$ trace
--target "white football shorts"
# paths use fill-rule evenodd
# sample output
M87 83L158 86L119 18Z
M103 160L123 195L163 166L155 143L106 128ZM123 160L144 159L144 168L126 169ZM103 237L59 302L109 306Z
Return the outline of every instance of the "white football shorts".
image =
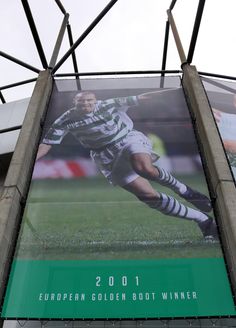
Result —
M135 180L139 176L134 170L131 165L130 161L130 157L132 154L143 153L149 154L152 158L154 163L159 157L156 153L153 152L152 147L151 141L142 133L136 130L132 130L120 141L115 144L111 145L100 151L91 150L91 156L100 171L108 180L112 185L116 185L123 186L128 184Z

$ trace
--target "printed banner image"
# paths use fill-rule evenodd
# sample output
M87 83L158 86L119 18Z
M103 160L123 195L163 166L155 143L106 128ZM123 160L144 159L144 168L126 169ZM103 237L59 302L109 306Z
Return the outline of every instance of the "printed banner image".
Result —
M235 182L236 180L236 86L235 82L230 82L230 84L223 81L218 82L213 79L207 79L205 85L207 93L210 103L212 107L212 110L222 141L229 163Z
M235 315L235 309L218 235L217 220L214 215L204 172L191 120L181 88L149 88L145 85L141 88L115 89L116 83L114 78L110 89L101 89L95 80L93 90L87 90L66 92L54 90L49 106L28 196L1 316L5 318L78 319L111 319L222 316Z

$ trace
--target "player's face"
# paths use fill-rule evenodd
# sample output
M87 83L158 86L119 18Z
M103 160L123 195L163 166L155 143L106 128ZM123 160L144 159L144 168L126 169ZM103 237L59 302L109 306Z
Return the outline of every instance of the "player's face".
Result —
M94 111L96 102L97 101L95 95L91 93L92 94L88 93L89 94L80 94L76 95L74 99L74 103L77 109L82 112L85 113L90 113Z

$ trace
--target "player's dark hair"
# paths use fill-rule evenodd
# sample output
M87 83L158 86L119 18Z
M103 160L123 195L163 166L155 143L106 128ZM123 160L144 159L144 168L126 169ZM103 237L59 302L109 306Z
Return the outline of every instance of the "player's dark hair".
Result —
M74 96L75 97L78 95L84 95L91 94L95 95L96 98L96 94L92 91L88 90L82 90L77 92L76 92Z

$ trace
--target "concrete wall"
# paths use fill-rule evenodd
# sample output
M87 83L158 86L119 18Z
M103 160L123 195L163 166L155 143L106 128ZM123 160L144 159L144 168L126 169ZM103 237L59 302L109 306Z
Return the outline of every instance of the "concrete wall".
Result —
M198 140L200 145L200 149L203 155L204 163L212 196L215 204L215 209L217 213L219 229L223 245L223 248L227 262L227 266L234 293L236 296L236 190L234 182L226 157L218 132L208 100L200 78L195 67L188 65L184 65L182 82L185 94L193 117L195 130L198 136Z
M0 294L0 301L2 302L13 253L16 241L17 234L19 227L19 220L24 206L24 202L26 197L34 160L36 153L36 149L41 133L41 120L43 119L52 88L52 79L49 71L44 71L39 74L27 111L23 124L10 165L5 181L0 192L0 279L1 283Z

